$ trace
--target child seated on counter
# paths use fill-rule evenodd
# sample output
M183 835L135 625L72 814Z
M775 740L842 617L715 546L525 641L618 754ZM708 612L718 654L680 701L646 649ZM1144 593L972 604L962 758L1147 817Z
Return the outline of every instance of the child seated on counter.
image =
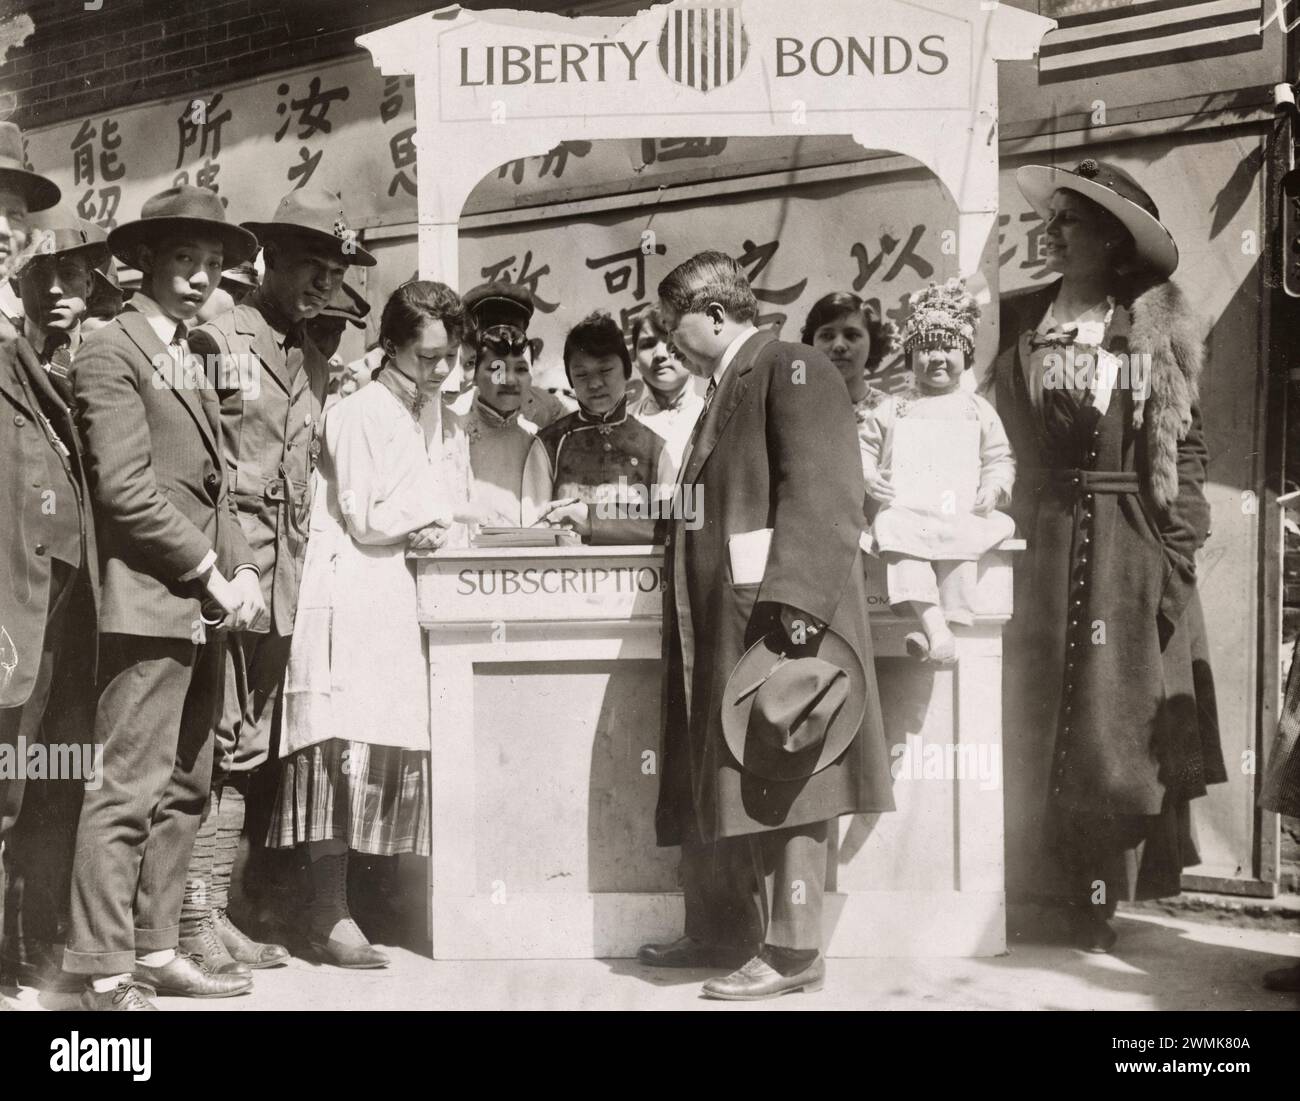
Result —
M978 559L1013 533L1014 522L997 508L1010 504L1015 468L1011 447L997 413L988 401L960 385L973 351L980 309L962 281L953 278L942 286L933 284L912 296L903 342L914 377L910 390L882 398L865 412L859 431L867 493L882 506L871 525L870 544L886 565L887 595L894 610L915 616L921 628L906 635L908 652L920 659L944 666L956 660L956 641L949 624L970 625Z

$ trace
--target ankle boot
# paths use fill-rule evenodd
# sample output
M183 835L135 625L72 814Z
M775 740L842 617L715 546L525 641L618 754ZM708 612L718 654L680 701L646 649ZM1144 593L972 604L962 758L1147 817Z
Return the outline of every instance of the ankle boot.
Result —
M247 977L251 974L249 967L234 958L218 936L210 911L196 924L183 929L178 944L178 952L196 956L202 968L212 974Z
M313 900L310 912L308 941L322 957L340 967L359 969L381 968L387 966L389 958L372 947L350 915L347 900L347 856L345 852L319 857L311 862L311 876L313 888Z
M230 919L225 910L215 910L212 915L212 922L218 939L235 960L253 969L261 969L281 966L287 963L290 957L289 949L277 944L256 942L243 933Z

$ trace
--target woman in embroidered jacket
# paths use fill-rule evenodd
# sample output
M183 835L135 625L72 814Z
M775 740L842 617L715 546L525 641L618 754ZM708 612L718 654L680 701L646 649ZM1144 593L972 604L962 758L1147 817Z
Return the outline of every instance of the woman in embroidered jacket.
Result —
M455 359L465 321L459 297L440 283L410 282L395 291L383 313L379 337L385 355L373 381L330 408L323 422L322 492L317 492L285 690L285 716L281 752L285 760L268 843L274 847L307 846L314 892L308 936L325 959L347 967L381 967L387 962L350 918L346 898L347 849L382 855L429 852L429 696L422 633L417 620L415 578L405 556L408 546L465 545L470 481L467 441L458 419L437 397Z
M1089 159L1072 171L1035 166L1019 169L1018 186L1045 221L1046 264L1062 279L1032 294L1004 299L999 354L989 379L1020 468L1011 511L1029 547L1016 569L1015 614L1005 638L1004 685L1009 889L1052 896L1071 903L1079 947L1109 952L1117 937L1109 922L1119 899L1177 894L1183 868L1197 863L1188 802L1225 778L1201 608L1197 597L1195 555L1209 533L1210 513L1203 492L1208 460L1197 401L1205 332L1170 279L1179 255L1151 197L1122 168Z

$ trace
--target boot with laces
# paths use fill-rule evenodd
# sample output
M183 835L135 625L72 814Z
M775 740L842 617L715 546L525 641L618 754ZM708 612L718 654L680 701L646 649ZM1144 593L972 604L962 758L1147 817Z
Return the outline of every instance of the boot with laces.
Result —
M347 852L316 857L311 863L311 876L313 888L313 900L310 912L309 943L324 959L341 967L356 969L370 969L387 967L389 958L372 946L350 914L347 901Z
M178 951L195 956L203 969L211 974L241 976L245 977L251 974L249 966L235 959L225 945L217 930L212 913L208 912L198 922L183 929L178 945Z

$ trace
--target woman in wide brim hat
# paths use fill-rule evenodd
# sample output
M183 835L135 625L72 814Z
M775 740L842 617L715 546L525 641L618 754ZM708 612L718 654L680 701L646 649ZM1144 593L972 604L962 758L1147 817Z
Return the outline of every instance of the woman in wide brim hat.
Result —
M257 237L249 231L226 220L224 207L219 196L209 189L185 185L167 189L147 199L143 205L140 218L120 225L109 233L108 243L114 257L128 266L140 269L139 250L142 245L156 246L158 242L169 238L190 237L219 241L223 249L223 266L232 267L254 258L259 246Z
M283 240L299 240L323 249L351 266L375 266L377 259L359 244L357 232L349 227L339 194L322 187L311 186L292 191L281 200L271 222L243 222L243 227L256 234L263 245Z
M1209 533L1209 511L1203 492L1207 455L1198 402L1205 328L1169 278L1178 266L1178 251L1153 199L1127 171L1090 157L1071 170L1031 164L1016 173L1023 195L1044 219L1045 264L1060 280L1027 294L1003 297L1000 350L988 380L1020 468L1011 511L1029 546L1016 571L1015 614L1006 634L1004 672L1006 760L1019 762L1007 775L1008 889L1014 894L1062 899L1071 904L1079 947L1108 952L1117 938L1109 921L1120 898L1152 898L1179 893L1182 868L1198 862L1188 803L1225 777L1194 557Z

